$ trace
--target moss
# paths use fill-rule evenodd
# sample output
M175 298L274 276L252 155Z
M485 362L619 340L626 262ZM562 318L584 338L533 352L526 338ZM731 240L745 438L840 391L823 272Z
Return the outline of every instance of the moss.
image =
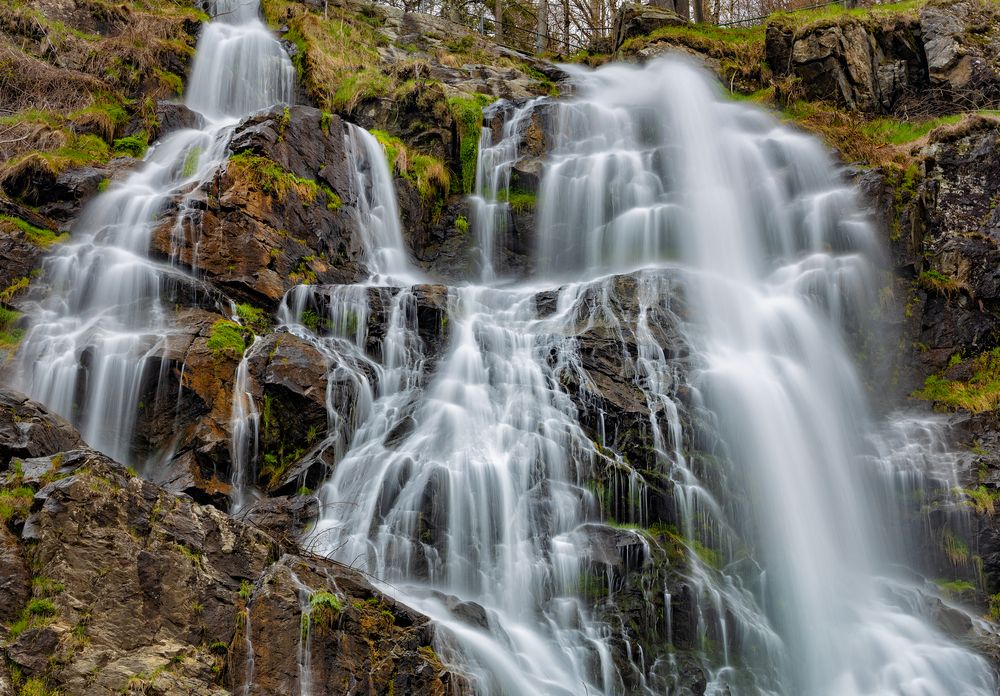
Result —
M187 178L192 177L197 171L202 153L202 148L198 146L193 146L185 155L182 170L182 177Z
M207 346L218 359L239 359L245 351L247 337L245 328L238 324L229 320L219 319L212 326Z
M961 281L946 275L934 269L930 269L920 273L917 279L918 284L926 289L949 295L967 288L965 283Z
M946 409L963 410L979 413L991 410L1000 405L1000 348L995 348L991 351L981 354L969 360L970 378L962 380L949 380L941 373L929 376L925 381L924 388L913 393L912 397L933 402L938 406Z
M149 142L147 131L140 131L139 133L129 136L114 140L112 147L116 156L130 156L138 159L144 156L148 148Z
M13 519L25 520L30 510L35 491L26 486L17 486L0 491L0 524L5 524Z
M286 170L279 164L267 158L244 151L230 157L228 165L231 174L247 181L251 186L283 201L293 190L304 202L310 203L314 202L320 190L319 184L312 180L299 177Z
M30 280L26 277L21 277L16 279L7 287L0 291L0 303L8 303L14 299L19 293L28 288Z
M455 227L460 233L464 234L468 233L469 229L469 223L468 219L464 216L458 216L455 221Z
M11 225L24 233L31 242L40 247L47 247L59 242L65 241L68 237L66 233L59 234L47 229L37 227L24 220L12 216L0 215L0 228L5 225Z
M934 582L943 593L950 596L958 597L964 594L974 592L976 587L971 583L965 580L955 580L935 579Z
M153 72L154 76L160 84L162 89L174 96L179 96L183 95L184 89L183 78L179 75L175 73L163 70L159 68L154 68Z
M483 109L493 101L492 97L482 94L475 94L471 98L461 97L452 97L447 101L454 120L457 125L460 140L461 192L465 194L470 194L474 188L479 144L483 122Z
M414 151L399 139L382 130L373 130L372 133L382 146L391 169L413 183L425 202L438 198L439 194L447 193L450 186L450 174L442 161L434 157Z
M266 334L270 329L270 320L264 310L245 303L236 304L236 313L240 320L243 326L248 328L258 335Z
M537 199L536 194L532 192L520 190L511 190L505 189L497 192L497 200L507 202L514 211L519 213L531 211L536 207Z
M326 200L326 208L329 210L339 210L342 205L342 201L339 195L333 191L330 187L324 184L319 184L319 188Z
M58 690L48 688L46 682L42 679L37 677L33 677L25 681L18 691L18 696L59 696Z

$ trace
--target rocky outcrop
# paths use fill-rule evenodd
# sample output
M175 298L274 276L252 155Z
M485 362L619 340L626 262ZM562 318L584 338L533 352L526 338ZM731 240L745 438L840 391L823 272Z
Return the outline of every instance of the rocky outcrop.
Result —
M0 390L0 471L6 468L13 459L37 457L52 453L76 448L82 445L79 433L67 421L21 394L5 390Z
M973 356L993 348L1000 339L1000 275L996 270L1000 261L1000 209L995 194L1000 182L1000 120L989 117L968 117L954 126L943 126L931 133L927 143L916 150L917 164L892 183L893 194L883 205L893 213L887 221L894 265L903 276L913 280L912 297L907 299L915 346L912 363L921 366L919 379L946 366L953 355Z
M336 116L323 117L321 111L307 107L293 107L252 116L237 129L230 146L235 155L217 178L205 185L188 205L193 209L183 217L180 234L172 220L161 226L154 235L153 248L156 253L179 260L231 297L273 309L287 290L300 282L349 283L361 280L360 257L362 250L356 219L352 216L357 194L349 173L350 162L345 149L346 125Z
M4 391L2 399L28 423L36 456L11 465L0 479L3 495L23 500L0 531L0 615L5 663L16 668L13 686L43 685L69 695L129 691L152 693L224 694L240 688L253 676L252 694L288 693L305 680L324 685L365 685L366 693L444 694L459 691L463 683L445 670L431 648L434 635L425 617L377 592L359 573L327 560L305 555L286 538L275 538L262 529L141 480L102 455L84 448L67 425L54 422L64 439L40 438L37 428L51 421L49 413L21 397ZM69 452L54 452L65 445L79 448Z
M766 29L766 58L776 78L796 77L796 89L808 100L826 100L852 110L876 114L930 113L988 107L1000 103L1000 65L997 61L1000 38L994 27L1000 14L994 4L985 0L935 0L917 11L907 12L872 12L862 15L841 15L801 26L794 15L772 19Z
M682 25L687 23L686 17L682 18L673 7L659 7L651 5L637 5L624 5L616 14L612 31L612 51L618 50L627 39L650 34L661 27ZM687 8L686 4L682 4L681 10L686 14ZM672 1L663 4L674 5Z

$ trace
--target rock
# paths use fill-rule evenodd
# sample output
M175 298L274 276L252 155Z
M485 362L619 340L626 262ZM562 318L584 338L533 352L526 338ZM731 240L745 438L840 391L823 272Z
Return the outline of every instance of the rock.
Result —
M261 528L280 541L296 540L301 538L307 529L319 515L319 499L313 496L296 495L294 496L266 497L255 502L241 517L247 522Z
M249 361L249 370L254 380L252 391L260 412L259 441L260 460L257 465L256 484L266 491L293 492L302 486L317 488L327 473L324 461L314 455L309 461L316 465L303 470L295 466L314 446L320 445L327 436L328 419L327 402L327 375L331 368L328 357L308 342L289 333L282 332L267 335L253 348ZM349 389L338 401L339 409L348 423L358 397L357 389Z
M275 308L287 289L300 282L351 283L363 280L361 231L353 212L357 202L345 145L346 124L334 115L325 120L319 110L307 107L292 107L286 111L263 112L249 118L235 131L230 148L251 158L243 167L232 163L188 203L195 210L183 219L181 238L177 236L174 220L168 220L154 232L153 252L164 257L173 256L230 296L266 308ZM257 167L268 167L279 179L263 181ZM311 183L296 186L294 177Z
M74 427L61 417L48 411L45 407L23 395L7 389L0 389L0 470L4 470L10 465L12 458L24 458L41 457L66 450L75 449L84 445L79 434Z
M613 32L614 37L612 50L617 50L624 42L630 38L649 34L658 29L669 26L677 26L687 24L687 19L682 17L671 8L657 7L646 5L632 5L626 4L619 9L614 19Z
M8 625L18 618L31 593L31 576L21 549L16 538L5 527L0 527L0 624Z
M204 124L204 118L199 114L191 110L184 104L161 100L157 102L155 111L158 128L157 132L150 137L161 138L176 130L185 129L201 129Z
M438 694L461 685L432 654L433 629L425 617L377 592L355 571L322 558L280 554L279 544L264 531L126 474L122 468L96 452L88 452L72 474L38 491L30 525L36 531L30 553L36 572L34 598L52 607L32 613L26 627L6 648L7 657L25 676L43 678L50 687L69 695L131 690L215 696L243 689L248 652L254 650L253 693L290 693L299 677L297 656L302 635L302 601L307 609L314 684L367 684L377 693L387 693L391 681L397 693ZM22 577L10 584L18 570L16 562L0 564L0 592L16 592L18 614L31 582ZM335 596L341 610L335 615L310 607L309 596L321 590ZM0 533L0 558L23 552L4 529Z
M355 689L378 694L427 694L466 693L465 682L445 670L430 645L433 634L426 619L409 608L377 593L355 572L336 564L287 556L271 567L255 588L249 604L248 625L253 627L252 643L233 653L233 672L242 675L252 646L254 679L249 694L272 695L292 693L303 677L297 664L300 641L307 639L309 678L330 693L348 693ZM307 598L321 592L329 599L324 603L313 603Z
M859 16L849 15L799 26L794 17L771 19L766 30L766 58L776 77L796 76L805 99L829 100L850 109L879 114L943 112L987 107L1000 101L1000 33L995 29L1000 12L995 4L981 0L946 0L925 5L917 12L871 13Z
M1000 211L994 192L1000 184L1000 150L996 145L1000 136L1000 120L973 117L949 128L941 128L932 133L928 143L921 151L923 178L917 189L913 215L919 215L919 235L915 251L926 260L927 269L948 281L949 287L924 286L925 298L920 308L920 343L927 348L915 357L927 372L943 368L953 354L976 355L995 345L995 337L1000 334L1000 322L989 308L1000 299Z

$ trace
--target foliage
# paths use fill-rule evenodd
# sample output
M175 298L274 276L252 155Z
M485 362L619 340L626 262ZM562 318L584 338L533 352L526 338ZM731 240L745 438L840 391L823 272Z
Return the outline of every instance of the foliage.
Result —
M245 303L236 304L236 313L240 320L243 326L248 328L258 335L262 335L266 333L270 330L270 322L266 313L261 309Z
M0 491L0 524L4 524L13 519L25 519L29 513L34 494L33 490L26 486L18 486L11 488L6 488Z
M293 190L300 199L308 203L314 202L320 190L317 182L296 176L271 159L253 154L248 151L243 151L229 157L228 168L231 175L245 180L254 188L283 201Z
M448 104L454 120L458 127L460 144L461 179L462 193L470 194L474 188L479 144L483 122L483 109L494 101L490 95L476 94L470 98L462 97L453 97L448 99Z
M428 201L437 197L438 192L448 192L450 185L450 175L442 160L412 150L401 140L380 129L371 131L382 147L391 169L413 183L424 200Z
M5 225L12 225L25 234L30 241L40 247L47 247L59 242L65 241L68 237L66 233L59 234L47 229L37 227L19 218L6 215L0 215L0 229Z
M497 200L507 202L514 211L519 213L531 211L535 208L537 200L536 194L528 191L504 189L497 193Z
M137 158L143 158L148 147L148 134L144 131L140 131L139 133L114 140L113 147L114 154L120 156L122 155Z
M960 409L978 413L989 411L1000 405L1000 347L979 355L969 360L968 366L970 375L967 379L949 380L941 373L929 376L925 381L924 388L913 393L914 398L933 402L938 406L948 409Z

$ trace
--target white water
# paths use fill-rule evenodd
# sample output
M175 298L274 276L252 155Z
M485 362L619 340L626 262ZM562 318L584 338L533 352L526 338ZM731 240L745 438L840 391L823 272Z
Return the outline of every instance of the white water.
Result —
M73 230L72 241L59 247L44 263L43 283L36 285L26 312L32 319L13 370L19 388L77 424L87 442L122 462L134 462L132 437L143 390L162 381L156 367L171 333L169 292L175 287L197 282L178 269L149 258L150 239L159 225L167 223L170 200L194 190L225 163L233 127L246 115L275 104L291 102L295 72L285 52L257 17L257 3L238 0L216 0L210 9L218 18L206 26L200 38L187 95L187 106L204 116L204 128L176 131L151 146L141 167L89 204Z
M920 611L921 589L891 575L881 503L895 495L889 480L908 455L875 453L868 442L877 435L843 332L862 329L873 291L874 235L821 146L757 111L722 101L702 74L683 63L659 61L642 68L613 67L576 75L577 97L557 107L556 145L545 170L538 203L538 277L514 287L466 286L449 289L450 347L426 382L407 289L395 290L385 360L368 365L380 378L367 386L357 425L321 493L325 512L312 540L324 552L364 568L442 625L439 648L484 693L622 693L627 679L610 657L616 628L595 620L578 595L587 542L583 524L598 515L597 501L584 484L603 460L578 423L579 413L559 383L565 375L583 376L575 334L588 325L635 337L638 355L622 354L622 369L640 385L653 414L650 425L658 462L673 481L682 534L712 548L721 560L721 571L693 556L688 570L711 693L854 694L992 694L997 686L987 662L943 636ZM495 249L502 240L503 203L496 200L516 156L516 130L534 102L513 116L504 136L514 141L484 144L479 170L476 224L486 282L498 275ZM680 374L658 341L665 320L678 324L694 352L690 403L712 422L721 456L715 472L687 459L678 392ZM619 459L616 485L632 503L616 513L621 521L647 522L644 477ZM616 273L637 271L638 315L624 318L615 305ZM316 340L358 364L363 358L364 336L335 330ZM657 692L673 665L648 665L634 652L629 659L642 676L632 690ZM466 601L485 608L487 628L459 619L453 608ZM540 317L534 294L559 287L556 312ZM688 308L682 320L672 313L671 297L681 287ZM291 330L310 336L289 310ZM364 304L361 294L339 290L340 296Z

